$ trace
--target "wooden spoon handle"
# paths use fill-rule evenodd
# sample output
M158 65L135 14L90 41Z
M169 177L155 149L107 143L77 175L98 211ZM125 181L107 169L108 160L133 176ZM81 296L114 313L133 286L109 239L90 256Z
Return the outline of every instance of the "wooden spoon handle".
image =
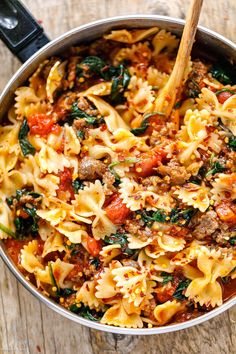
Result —
M160 94L157 98L155 102L155 110L164 113L168 117L171 112L176 99L177 94L180 88L184 78L185 71L187 68L189 61L190 55L194 41L195 35L203 1L204 0L192 0L190 5L186 19L186 23L184 29L174 67L169 79L166 85L163 89Z

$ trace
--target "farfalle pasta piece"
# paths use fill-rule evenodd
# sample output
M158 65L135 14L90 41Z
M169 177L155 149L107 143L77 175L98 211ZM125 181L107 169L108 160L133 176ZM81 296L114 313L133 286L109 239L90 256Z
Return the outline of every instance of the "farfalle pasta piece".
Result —
M224 255L220 250L215 252L215 250L209 251L205 246L198 255L197 262L197 266L199 270L203 273L203 276L195 279L191 282L186 291L185 296L194 301L199 303L202 307L204 304L207 306L211 305L213 307L221 305L223 301L222 298L222 289L220 283L218 282L218 278L227 276L235 268L236 264L236 260L233 260L231 256Z
M202 109L206 109L216 118L214 119L220 118L225 126L235 135L236 135L236 124L235 120L236 108L236 94L235 94L230 97L222 104L219 102L215 93L207 88L203 88L199 97L197 100L199 108Z
M137 68L136 64L138 64L143 56L145 62L151 60L152 54L152 52L147 41L143 43L140 43L134 44L130 47L121 48L114 56L113 59L113 64L116 66L120 64L123 60L127 60L130 61L130 65L135 65L135 66L131 66L129 67L129 71L131 75L138 75L139 77L139 70L137 70ZM142 74L142 70L140 73Z
M62 289L66 288L71 286L70 281L69 281L66 279L69 274L73 269L74 268L74 264L71 264L67 262L62 261L58 258L55 262L50 262L54 278L58 287Z
M15 111L18 117L18 118L23 119L23 117L27 117L28 115L28 108L32 105L30 104L35 104L41 101L40 100L40 99L36 94L32 87L27 87L21 86L23 87L18 88L15 93L16 97L15 98L16 103L15 104Z
M120 300L116 303L106 311L102 318L100 322L103 324L113 325L121 327L132 328L141 328L143 327L143 323L140 316L137 313L129 314L126 311L123 304L123 300Z
M133 180L129 178L125 177L126 178L122 178L122 182L120 184L120 197L122 198L123 202L130 210L135 211L139 210L143 208L152 209L152 208L156 209L162 209L167 211L171 211L172 199L168 194L164 195L159 195L146 188L145 189L139 184Z
M103 238L112 234L116 232L116 227L110 220L106 215L106 212L102 208L105 200L105 196L103 188L101 182L98 180L96 180L95 183L90 183L89 187L85 187L84 190L80 190L78 194L76 195L74 203L76 213L83 217L88 217L95 216L95 217L92 223L92 232L95 239Z
M21 167L20 172L25 175L25 184L33 186L34 190L38 193L43 194L46 196L56 196L57 190L59 188L59 184L60 180L58 176L56 176L53 174L47 174L42 177L41 171L40 168L37 163L34 156L30 155L24 160L24 161L21 165Z
M204 186L200 186L193 183L187 183L182 187L178 188L174 193L181 201L189 206L192 206L197 209L198 209L202 212L206 211L206 210L210 205L209 192L209 188L208 188Z
M119 30L115 30L111 31L111 33L107 35L104 35L104 38L108 40L118 41L119 42L131 44L138 42L156 33L156 32L160 30L156 27L153 27L148 29L132 30L125 30L127 29Z
M127 100L128 100L130 105L133 106L136 111L140 113L145 113L152 110L153 106L153 102L155 98L153 93L152 88L148 83L147 81L143 81L142 78L137 78L137 76L132 76L127 90L126 93Z
M168 273L172 273L174 271L175 267L175 265L173 264L171 264L171 259L170 259L165 255L163 255L154 260L153 267L154 270L159 271L163 271Z
M8 206L6 202L0 199L0 224L1 224L13 233L15 232L15 225L14 225L12 212ZM2 228L0 228L0 239L5 239L9 237L9 234L5 232L4 232Z
M184 124L181 128L177 135L177 137L179 140L177 144L180 151L179 158L181 163L189 163L189 161L192 161L192 157L196 152L199 146L207 136L207 132L206 127L207 125L213 123L211 122L210 113L206 110L199 111L197 110L193 111L188 109L184 118Z
M82 225L75 222L69 221L62 221L64 222L60 222L59 225L56 226L57 231L64 235L73 243L81 243L82 237L87 236L88 234L84 229L84 228Z
M110 263L110 261L116 257L120 254L122 253L121 246L120 244L114 244L112 245L104 246L100 252L100 258L104 265L105 266Z
M58 61L57 60L50 70L49 74L48 75L46 83L46 88L47 98L51 104L52 102L53 104L53 96L57 89L58 90L61 86L62 80L65 74L65 70L67 63L67 61L62 62Z
M232 201L236 199L236 172L229 174L220 173L213 183L212 184L213 188L211 189L211 193L213 194L212 198L218 201L219 201L223 198L224 199L228 199L232 200Z
M121 150L128 151L133 147L136 146L139 150L143 151L147 151L148 147L145 142L146 138L141 138L137 137L128 130L121 128L115 130L112 135L108 130L106 130L102 131L102 130L98 128L96 129L91 129L89 132L91 137L95 139L95 141L98 140L102 141L104 145L112 150L112 152L120 152ZM89 145L91 143L88 138L88 140L84 141L84 144Z
M65 245L64 247L63 237L60 233L56 232L55 233L50 235L46 240L43 247L43 251L42 256L43 258L48 254L52 252L57 252L55 251L61 252L65 251Z
M113 132L118 129L121 128L129 130L129 128L122 118L114 108L105 101L99 97L97 96L91 95L87 95L88 99L93 103L103 117L110 132Z
M158 235L157 241L160 247L167 252L174 252L182 250L185 246L186 242L184 238L171 236L166 234L162 233L162 235Z
M116 287L116 283L113 278L114 278L113 274L112 273L112 269L110 268L105 267L102 272L101 272L97 281L96 290L95 296L99 299L107 299L111 298L117 294L118 292L117 288Z
M190 263L198 257L199 252L201 252L203 245L203 243L196 240L194 240L188 247L181 251L176 254L171 260L171 264L174 265L180 266L184 266Z
M42 283L50 284L54 287L55 285L53 281L52 283L52 277L55 280L57 288L62 289L64 289L72 286L71 281L66 279L69 274L73 269L75 265L62 261L58 258L55 262L49 262L49 265L44 268L46 269L36 269L34 273L35 275L38 286Z
M9 196L10 196L14 193L16 189L21 189L26 183L26 179L25 175L21 171L15 170L15 169L8 172L6 168L3 167L8 164L5 159L5 157L3 160L1 154L0 157L0 164L3 168L0 168L0 196L4 197Z
M47 98L46 89L46 80L42 74L42 72L47 64L49 63L49 60L47 59L40 63L37 69L29 79L29 87L31 87L39 98L43 100L44 100Z
M163 325L169 322L175 314L179 312L184 310L186 306L185 304L178 302L175 300L171 301L168 301L160 305L157 305L154 310L154 316L160 325Z
M65 156L71 156L78 155L80 152L81 147L79 139L77 137L75 132L73 128L67 124L65 124L64 131L64 152Z
M169 75L161 72L154 67L153 66L149 66L147 70L147 79L148 85L153 86L159 89L163 88L167 83L169 78Z
M146 294L147 290L147 269L143 268L139 270L131 266L126 266L112 270L112 274L117 286L122 294L123 294L124 298L127 298L129 302L133 302L135 306L139 306L143 300Z
M76 300L79 304L81 301L84 305L89 306L90 309L95 309L97 310L102 308L103 306L102 302L98 299L95 295L96 290L95 283L92 279L91 281L85 281L80 289L77 293L76 296Z
M62 154L61 153L57 153L54 149L44 144L38 154L35 155L35 159L42 173L53 173L58 174L59 170L63 171L65 167L66 168L72 167L71 166L70 161Z
M132 235L129 234L127 238L128 242L128 247L131 249L139 249L143 248L148 245L152 242L152 238L150 238L145 241L141 240L138 236Z
M154 56L158 56L164 49L165 51L166 52L171 52L177 48L179 43L179 39L175 38L177 37L173 35L169 32L164 31L166 30L160 30L154 37L152 41L152 44L154 48L153 55Z
M110 94L111 92L112 83L110 82L103 82L99 83L90 87L86 90L81 92L80 95L81 96L85 96L85 97L89 95L100 96L105 96Z
M41 262L41 257L37 254L39 253L38 246L39 245L37 240L34 240L25 245L21 251L21 256L20 254L21 262L21 266L30 273L34 273L37 269L42 269L44 268Z

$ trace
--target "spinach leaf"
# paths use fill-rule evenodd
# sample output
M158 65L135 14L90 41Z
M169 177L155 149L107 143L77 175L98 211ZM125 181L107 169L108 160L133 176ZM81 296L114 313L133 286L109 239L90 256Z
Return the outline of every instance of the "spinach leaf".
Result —
M0 231L1 231L14 238L16 238L16 234L11 230L7 227L1 223L0 224Z
M138 136L144 133L148 127L149 125L149 124L148 118L150 117L144 117L144 118L140 126L141 127L135 128L130 130L133 135L134 133L134 135Z
M206 173L205 177L207 177L211 175L213 175L217 173L223 172L225 169L225 167L217 161L213 163L212 168L211 170Z
M58 285L54 276L53 270L52 268L52 264L50 261L48 264L49 274L51 282L52 287L56 288L55 294L57 298L58 297L60 296L60 289Z
M76 305L78 304L74 304L69 307L69 310L83 317L92 321L96 321L96 322L100 320L103 314L102 312L97 312L94 310L89 310L91 309L87 306L86 306L79 304L79 306Z
M84 186L83 181L81 181L78 177L76 180L72 181L72 186L74 190L75 194L76 193L80 192L78 191L84 189Z
M236 244L236 236L235 236L231 238L230 239L229 241L230 245L235 246Z
M65 297L67 297L77 292L75 291L77 290L74 290L70 288L64 288L66 289L61 289L60 292L60 296Z
M156 115L166 116L161 112L155 112L148 114L144 115L144 117L142 122L140 126L140 127L133 129L131 129L131 133L132 133L137 136L143 134L145 132L149 125L149 118Z
M100 260L98 259L100 258L95 258L91 260L90 263L92 266L93 264L96 270L99 269L99 268L101 264Z
M192 208L181 210L183 209L176 208L178 209L174 208L171 210L170 217L170 222L175 224L175 223L180 225L181 226L186 226L190 221L193 216L196 212L196 210Z
M184 290L188 287L191 282L191 280L190 279L186 279L182 281L178 284L178 285L175 292L174 291L173 297L174 297L179 300L184 300L186 298L184 294L183 293Z
M91 73L95 73L101 76L103 75L102 70L106 65L106 63L100 58L96 56L87 56L79 65L79 67L83 69L85 67L87 67Z
M78 129L76 133L78 138L83 139L84 139L84 135L85 135L83 131L79 130Z
M84 69L87 75L89 70L89 74L95 74L99 76L103 79L107 81L111 80L112 82L110 98L113 102L117 102L121 101L121 93L127 88L130 81L130 75L128 71L122 63L118 66L107 65L102 59L96 56L88 56L79 64L78 69L79 67L78 75L81 76Z
M166 222L167 220L167 216L164 211L160 209L161 210L151 211L142 211L137 212L137 214L141 215L141 219L143 220L146 225L150 227L155 221L158 222Z
M223 88L223 89L216 91L215 94L217 97L220 93L224 92L228 92L232 94L235 94L235 92L227 88Z
M30 216L26 218L20 217L22 216L17 217L14 219L14 223L16 228L16 237L19 238L23 238L31 235L33 236L37 234L38 230L38 222L39 218L36 213L36 208L34 207L31 208L23 206L23 210Z
M236 72L235 68L230 65L230 63L226 62L220 62L222 63L217 63L213 65L210 71L210 72L214 78L221 82L221 83L225 85L229 84L233 84L236 80Z
M29 131L29 127L26 119L24 119L21 126L18 136L19 142L23 155L26 156L30 154L34 155L36 150L35 149L27 139L27 136Z
M229 139L229 141L227 145L231 148L231 150L235 151L236 153L236 137L235 136L231 136Z
M16 199L18 202L20 199L20 198L26 195L32 196L32 197L36 199L42 197L42 195L38 193L31 191L25 188L21 189L17 189L16 191L16 195L12 196L8 198L7 197L7 202L9 206L13 204L14 199Z
M96 123L97 122L97 118L90 115L78 108L77 102L72 103L71 112L68 117L70 121L68 122L71 123L72 123L74 119L83 118L88 124L92 124L92 125Z
M125 69L123 65L119 65L114 72L114 76L112 79L111 95L111 99L112 101L116 101L119 97L120 94L127 88L130 81L130 75L127 69Z
M169 282L173 281L173 276L170 274L166 272L161 272L161 276L163 279L162 284L164 285L168 283Z
M128 244L127 235L121 233L117 233L109 236L106 236L104 239L105 244L110 245L116 244L120 244L122 252L128 255L132 255L134 252L134 250L129 249Z

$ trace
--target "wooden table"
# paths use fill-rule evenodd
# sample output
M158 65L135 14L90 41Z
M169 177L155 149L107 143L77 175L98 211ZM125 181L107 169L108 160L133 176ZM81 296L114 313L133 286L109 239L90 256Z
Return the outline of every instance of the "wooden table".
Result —
M43 305L21 286L2 262L0 264L0 353L7 353L26 354L30 353L90 354L126 354L130 353L141 354L179 354L200 353L215 354L236 353L236 307L213 319L208 322L192 328L173 333L146 337L136 336L115 335L89 329L73 323L57 314ZM107 17L118 15L134 14L138 13L167 15L180 18L184 18L189 1L182 0L58 0L23 0L37 19L41 20L49 36L53 38L72 28L88 22ZM236 0L205 0L201 17L201 24L224 35L232 40L236 41ZM0 42L0 88L1 90L20 65L20 64Z

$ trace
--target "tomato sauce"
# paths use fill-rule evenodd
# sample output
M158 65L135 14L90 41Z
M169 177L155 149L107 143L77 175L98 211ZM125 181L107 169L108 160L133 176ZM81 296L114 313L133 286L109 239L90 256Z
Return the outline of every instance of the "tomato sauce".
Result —
M223 301L227 301L228 300L232 297L236 295L236 279L233 279L228 282L222 285L223 289Z

